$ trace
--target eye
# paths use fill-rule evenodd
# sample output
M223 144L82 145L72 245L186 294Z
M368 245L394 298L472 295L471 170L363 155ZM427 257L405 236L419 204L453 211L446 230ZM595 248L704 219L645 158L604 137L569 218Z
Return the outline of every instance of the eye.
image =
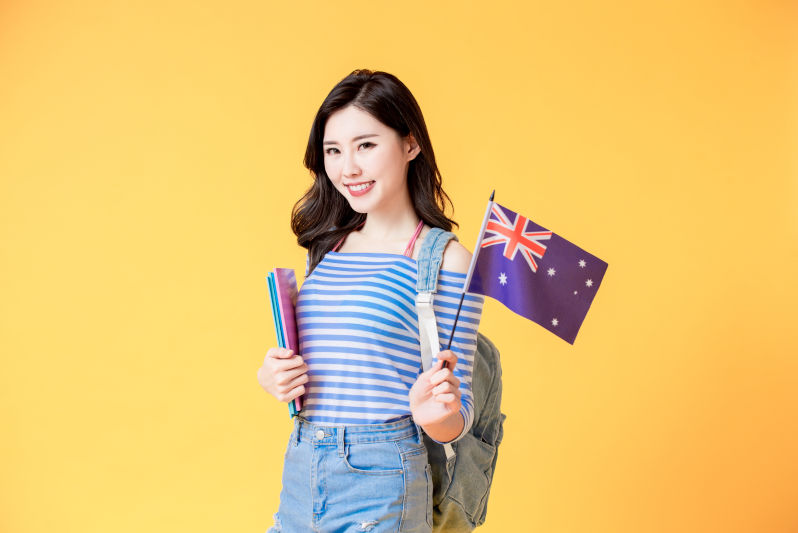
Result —
M331 155L331 150L336 150L337 152L337 148L331 147L326 149L325 149L324 153L328 155Z
M368 142L361 143L360 147L368 145L369 146L376 146L372 143L367 141Z

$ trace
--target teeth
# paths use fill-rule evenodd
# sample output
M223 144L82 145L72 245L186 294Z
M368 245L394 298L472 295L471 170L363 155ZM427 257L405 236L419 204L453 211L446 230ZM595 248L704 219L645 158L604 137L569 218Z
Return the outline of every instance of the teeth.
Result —
M355 191L360 191L365 189L369 187L373 181L353 186L349 186L350 190Z

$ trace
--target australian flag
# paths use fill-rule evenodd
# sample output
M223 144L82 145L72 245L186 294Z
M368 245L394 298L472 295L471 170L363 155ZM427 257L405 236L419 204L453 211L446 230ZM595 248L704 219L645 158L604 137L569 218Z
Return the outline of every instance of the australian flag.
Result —
M490 202L489 215L479 242L476 261L467 291L485 295L497 299L514 312L535 322L572 344L600 285L608 265L603 261L543 227L499 204Z

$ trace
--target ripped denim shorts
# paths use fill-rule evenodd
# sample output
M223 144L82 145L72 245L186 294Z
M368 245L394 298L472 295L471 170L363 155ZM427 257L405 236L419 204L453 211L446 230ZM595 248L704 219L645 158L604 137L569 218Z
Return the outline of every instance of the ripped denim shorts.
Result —
M413 421L409 416L392 423L351 426L329 426L314 424L297 415L285 454L279 509L274 516L274 524L266 533L348 533L371 532L430 533L432 529L432 479L425 446Z

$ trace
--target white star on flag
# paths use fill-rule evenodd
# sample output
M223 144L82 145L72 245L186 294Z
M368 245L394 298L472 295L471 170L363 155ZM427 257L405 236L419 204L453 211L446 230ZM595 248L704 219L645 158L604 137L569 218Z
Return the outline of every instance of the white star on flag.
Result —
M499 277L499 281L501 285L506 285L507 283L507 277L504 272L502 272Z
M594 282L590 279L589 278L586 282L586 286L588 287L592 287L593 283Z
M559 323L557 318L553 318L551 322L553 326L557 326L558 324Z
M582 268L586 267L586 262L583 260L579 260L578 265Z
M556 272L557 271L553 268L549 268L547 272L549 276L554 276Z

